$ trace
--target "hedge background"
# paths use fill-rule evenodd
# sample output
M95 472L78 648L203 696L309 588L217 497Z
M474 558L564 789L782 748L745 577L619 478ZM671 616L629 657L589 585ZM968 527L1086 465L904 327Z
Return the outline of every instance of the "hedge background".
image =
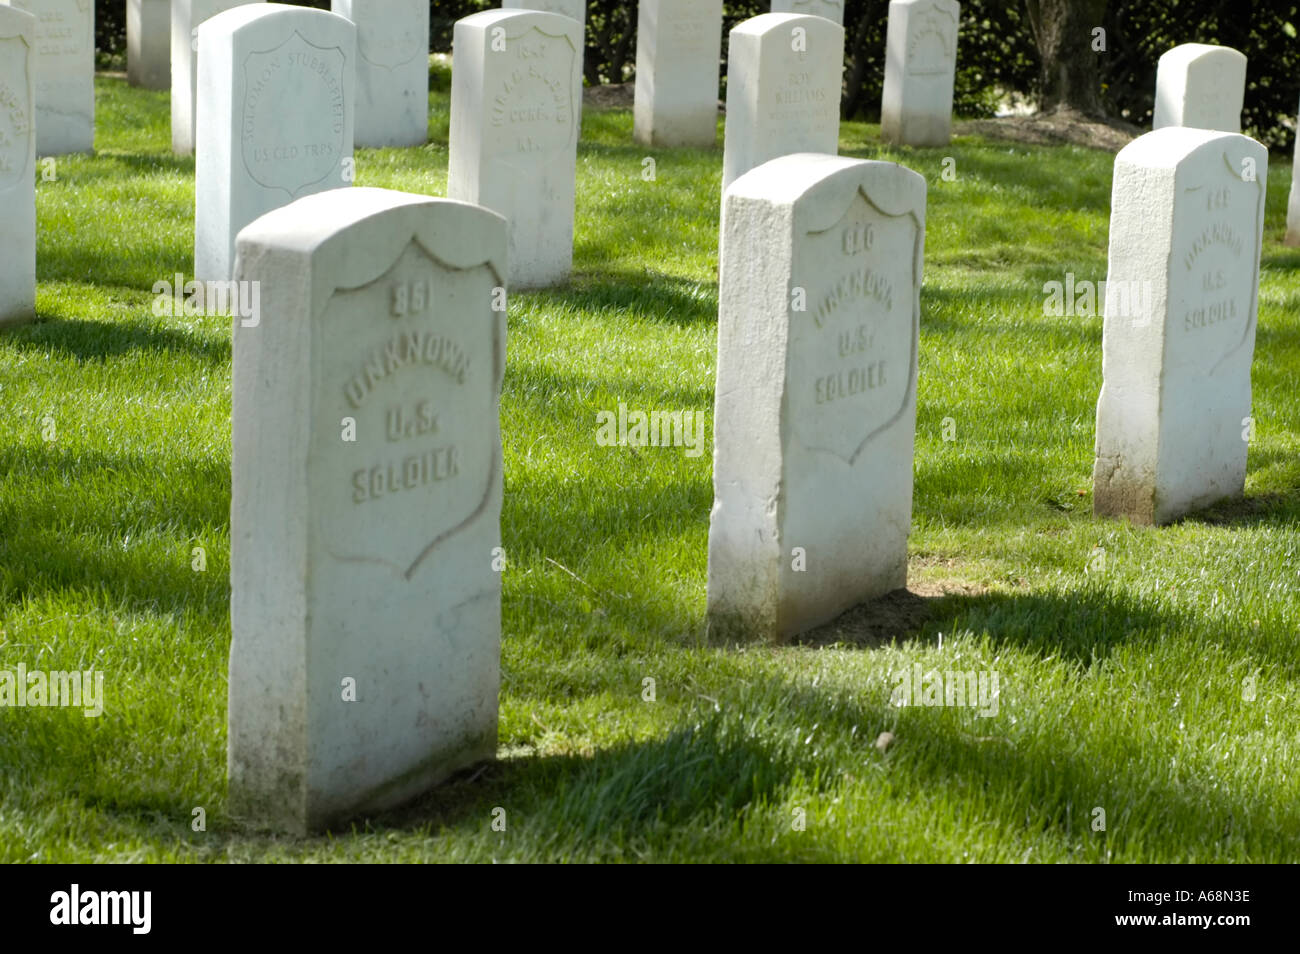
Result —
M1275 150L1292 148L1296 116L1300 103L1300 4L1291 0L1111 0L1104 22L1107 50L1097 54L1105 103L1111 114L1143 127L1149 126L1153 106L1156 62L1163 51L1182 42L1218 43L1239 49L1250 58L1243 121L1247 132ZM963 0L954 110L966 118L992 115L1003 91L1034 97L1040 66L1021 0ZM846 55L843 111L846 118L878 119L888 0L846 0ZM588 84L630 81L635 67L635 3L631 0L588 0L586 75ZM122 68L125 54L125 0L97 0L97 44L101 65ZM431 0L431 49L443 52L450 50L453 23L461 17L499 5L491 0ZM727 0L725 29L770 8L770 0ZM304 5L329 9L328 0L299 0ZM1079 40L1090 45L1090 35Z

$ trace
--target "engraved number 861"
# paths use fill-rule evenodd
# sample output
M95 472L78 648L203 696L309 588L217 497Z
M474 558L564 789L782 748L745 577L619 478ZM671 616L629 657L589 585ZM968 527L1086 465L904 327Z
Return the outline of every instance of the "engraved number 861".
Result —
M418 314L424 311L429 305L429 290L425 281L403 282L393 286L392 313L394 317L402 317L408 314Z

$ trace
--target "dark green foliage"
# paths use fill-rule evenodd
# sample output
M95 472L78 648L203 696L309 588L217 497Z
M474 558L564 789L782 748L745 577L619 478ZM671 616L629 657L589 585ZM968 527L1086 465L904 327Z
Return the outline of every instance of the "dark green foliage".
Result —
M1142 127L1150 124L1154 100L1156 67L1159 56L1174 45L1191 41L1231 46L1249 57L1242 129L1274 150L1290 145L1300 93L1300 42L1296 36L1300 23L1300 5L1286 0L1134 0L1112 4L1106 20L1108 52L1101 57L1105 99L1112 112Z
M1111 114L1143 127L1151 122L1157 60L1162 52L1182 42L1220 43L1242 50L1250 59L1244 118L1245 131L1273 149L1289 148L1300 94L1300 6L1288 0L1111 0L1105 20L1107 50L1097 54L1104 103ZM954 109L959 116L990 116L1005 91L1034 96L1038 82L1039 60L1023 5L1019 0L963 0ZM888 0L846 0L846 52L843 112L846 117L877 121L882 87ZM585 72L588 85L631 81L635 70L636 4L630 0L589 0ZM97 45L102 66L125 68L125 0L96 4ZM449 52L455 20L500 5L494 0L431 0L431 50ZM770 11L770 0L730 0L725 5L725 32L746 18ZM329 0L295 0L301 5L329 9ZM1078 42L1091 45L1092 37L1084 34ZM725 42L722 91L725 95Z

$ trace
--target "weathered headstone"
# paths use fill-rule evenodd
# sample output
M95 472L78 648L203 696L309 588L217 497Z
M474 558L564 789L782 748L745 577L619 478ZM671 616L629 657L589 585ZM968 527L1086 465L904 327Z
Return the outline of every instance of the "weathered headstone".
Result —
M94 10L91 0L0 0L36 16L36 149L39 157L92 152L94 139Z
M771 7L771 13L790 13L821 16L842 25L844 21L844 0L772 0Z
M509 223L510 282L513 288L543 287L563 282L571 270L576 190L576 152L581 120L582 28L571 18L544 12L494 10L466 17L455 24L450 127L448 197L485 206L503 215Z
M892 0L889 6L885 71L881 113L881 136L888 143L916 146L943 146L950 142L960 5L954 0Z
M1243 493L1251 424L1251 366L1255 341L1261 237L1264 219L1267 149L1245 135L1173 126L1141 136L1117 154L1114 173L1103 349L1103 384L1098 405L1093 511L1102 516L1123 516L1142 524L1166 524L1193 510Z
M170 0L127 0L127 77L130 85L148 89L161 90L170 88L170 47L171 15Z
M634 111L634 136L637 142L652 146L712 148L716 142L723 5L722 0L642 0L638 5L637 60Z
M37 18L31 14L13 7L0 5L0 209L4 209L0 224L0 325L30 320L35 314L35 252L36 230L35 207L35 91Z
M1190 43L1173 47L1161 56L1158 63L1156 97L1153 119L1153 129L1175 126L1189 127L1240 133L1247 64L1246 56L1233 48L1204 44Z
M822 17L790 14L763 14L741 23L730 32L724 156L724 189L746 172L774 158L798 152L837 154L843 67L844 28Z
M905 586L911 511L919 322L926 201L925 179L898 164L801 153L773 160L738 179L724 195L715 419L714 500L709 536L708 607L710 634L721 640L751 635L780 641L822 623L862 601Z
M170 54L171 96L170 102L171 118L172 150L176 155L189 155L194 152L196 133L194 118L197 106L198 67L198 45L196 31L199 25L217 14L241 5L262 0L171 0L171 50Z
M229 281L234 262L235 239L240 229L267 212L309 194L349 186L352 180L355 48L355 25L337 14L295 6L258 3L235 8L213 16L198 27L200 49L196 156L195 277L201 281Z
M370 147L395 147L423 145L428 137L429 42L429 0L333 0L332 11L353 21L357 28L357 83L355 145Z
M497 214L464 203L375 189L351 189L311 196L263 216L240 234L238 281L259 282L262 318L256 326L235 325L233 363L231 545L231 644L229 683L229 790L233 813L299 832L400 803L496 750L500 651L502 456L498 403L505 361L506 317L494 304L504 283L505 223Z
M584 25L586 20L586 0L503 0L501 9L518 9L531 10L554 13L569 17Z

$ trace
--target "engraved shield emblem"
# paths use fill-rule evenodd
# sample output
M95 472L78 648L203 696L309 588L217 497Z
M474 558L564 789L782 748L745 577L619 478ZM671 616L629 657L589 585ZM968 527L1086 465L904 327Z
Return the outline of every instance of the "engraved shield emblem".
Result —
M34 134L28 79L32 53L25 40L19 36L0 39L0 192L33 175L27 161L31 151L31 139Z
M490 114L484 134L486 154L500 156L501 160L532 176L538 163L554 153L566 150L577 133L578 104L574 99L571 86L575 58L579 55L567 36L550 36L533 27L517 37L509 38L506 54L511 68L495 90L488 90Z
M951 16L936 10L932 11L920 17L911 37L908 48L907 71L913 75L943 75L949 71L955 57L954 40L958 26Z
M911 214L886 215L859 190L836 225L824 231L805 233L797 265L798 286L806 292L806 310L791 310L787 405L796 438L808 448L827 451L852 464L874 436L903 414L913 385L916 331L915 296L915 258L919 224Z
M276 49L251 53L244 62L244 97L239 124L243 161L252 180L267 188L284 190L292 199L325 179L339 167L344 156L345 98L342 81L345 58L341 49L315 47L296 32ZM296 110L286 121L285 109ZM308 108L296 109L298 103Z
M499 364L504 347L497 316L487 311L492 288L500 283L488 265L463 270L447 267L414 240L383 276L357 289L338 289L325 309L317 353L317 432L310 477L325 503L317 515L330 554L342 560L382 564L409 578L488 505L500 467L496 421ZM341 440L341 421L355 422L354 440Z
M1167 360L1174 366L1190 366L1210 375L1244 348L1254 327L1256 305L1259 220L1262 211L1263 183L1244 180L1240 173L1242 156L1225 152L1211 160L1206 175L1200 176L1181 191L1175 219L1175 240L1170 262L1173 296L1169 304L1169 323L1166 335Z
M358 31L358 52L361 58L372 64L390 70L409 61L427 50L428 38L411 29L394 30L394 25L402 22L403 4L389 0L378 0L373 4L374 10L384 24L378 29Z

